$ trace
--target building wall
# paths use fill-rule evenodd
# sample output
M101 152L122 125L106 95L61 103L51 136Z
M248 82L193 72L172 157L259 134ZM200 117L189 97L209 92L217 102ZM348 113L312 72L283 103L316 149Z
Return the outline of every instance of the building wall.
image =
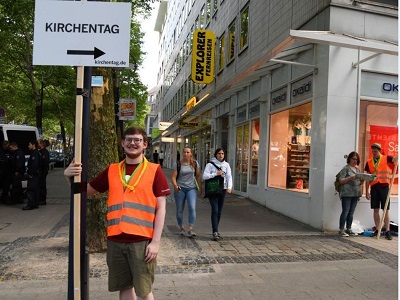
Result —
M204 87L198 94L199 99L209 92L211 96L202 104L207 105L207 101L212 101L208 107L212 112L212 131L215 136L216 147L222 139L217 129L221 125L215 120L224 115L229 117L228 140L228 162L235 169L236 137L236 109L256 99L260 102L260 135L258 185L248 185L247 191L243 195L278 212L322 230L337 230L341 204L333 188L334 177L346 162L343 156L358 148L360 91L359 85L361 70L365 70L394 74L398 73L397 56L381 55L364 63L357 68L352 68L352 64L372 54L354 49L334 46L316 45L310 50L299 53L295 61L310 64L317 64L317 69L299 66L283 65L278 69L262 74L246 87L238 88L248 75L282 50L275 47L289 36L289 29L328 31L375 39L398 42L397 14L385 13L385 8L379 8L379 13L372 13L370 7L354 8L351 0L321 1L312 0L294 1L260 1L224 0L207 29L214 31L217 38L228 31L229 26L236 17L236 34L238 34L240 12L249 2L249 46L240 54L236 43L235 57L221 72L217 73L213 83ZM312 113L313 121L310 172L309 193L304 193L268 187L270 115L270 91L306 74L313 74L313 88ZM169 103L182 84L190 76L190 58L161 102ZM372 213L369 207L369 201L361 198L354 219L360 220L362 225L372 226ZM187 20L188 25L176 44L175 54L179 49L205 1L196 1ZM397 199L392 199L392 220L397 221Z
M352 67L352 63L373 54L362 51L340 47L319 45L317 51L318 72L314 77L314 93L312 110L313 122L310 174L310 194L305 194L267 188L265 193L258 187L249 188L249 197L270 208L317 228L325 230L335 230L338 226L338 220L341 210L341 203L333 188L334 175L347 163L343 156L353 151L358 151L358 130L359 82L360 70ZM371 17L365 12L352 11L354 17L342 8L333 8L331 12L332 31L336 32L339 28L358 28L358 31L352 30L352 35L363 36L370 38L375 37L375 32L384 31L384 28L397 28L396 19L381 20L382 15ZM394 74L398 73L397 56L381 55L376 58L361 65L360 69ZM354 219L360 221L363 226L373 226L372 212L369 206L369 201L362 197L357 208ZM397 199L392 199L391 220L398 221L397 207L398 207ZM393 33L384 35L389 40L395 41ZM318 24L318 20L311 20L307 26L311 23ZM363 23L357 27L357 21ZM265 165L268 170L268 162L266 161ZM268 111L266 103L264 111ZM372 29L370 34L367 28ZM263 124L269 122L264 120Z

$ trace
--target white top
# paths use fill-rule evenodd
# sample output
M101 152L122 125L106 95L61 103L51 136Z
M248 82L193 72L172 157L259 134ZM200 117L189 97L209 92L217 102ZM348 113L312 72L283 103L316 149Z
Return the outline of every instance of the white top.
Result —
M233 185L232 180L232 175L230 166L228 162L224 161L220 162L214 156L211 160L211 162L212 162L220 168L225 173L221 176L224 177L224 189L232 189ZM217 176L217 171L218 171L213 164L209 163L208 163L205 168L203 174L203 180L207 180L216 176Z

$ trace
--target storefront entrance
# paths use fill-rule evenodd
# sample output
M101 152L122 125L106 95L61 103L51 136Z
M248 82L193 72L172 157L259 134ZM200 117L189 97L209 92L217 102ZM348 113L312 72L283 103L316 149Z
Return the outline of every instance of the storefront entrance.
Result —
M245 124L237 127L236 140L236 153L235 160L234 181L234 188L236 191L246 193L247 191L248 177L249 147L249 124Z

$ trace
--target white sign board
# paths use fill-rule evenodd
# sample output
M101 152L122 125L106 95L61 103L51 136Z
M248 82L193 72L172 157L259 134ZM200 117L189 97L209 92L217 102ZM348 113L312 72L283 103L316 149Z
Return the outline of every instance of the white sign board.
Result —
M129 63L130 35L131 3L83 1L70 1L36 0L35 8L33 65L60 65L106 67L127 67Z
M166 122L160 121L159 124L159 129L160 131L164 131L168 129L167 128L173 124L172 122Z

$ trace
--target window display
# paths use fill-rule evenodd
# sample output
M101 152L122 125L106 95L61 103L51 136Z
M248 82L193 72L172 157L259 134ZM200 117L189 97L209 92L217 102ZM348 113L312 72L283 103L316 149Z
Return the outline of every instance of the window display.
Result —
M251 122L252 126L251 143L251 170L250 179L249 183L252 184L256 185L257 184L258 172L258 165L259 145L259 123L260 125L259 119L256 119Z
M358 151L361 161L360 168L363 169L367 160L372 156L371 149L371 145L376 142L382 144L382 149L381 154L392 156L398 156L398 130L397 126L398 114L398 108L397 104L384 103L369 101L361 101L360 106L359 147ZM392 196L398 195L398 178L395 178L391 191Z
M237 127L236 138L236 166L234 182L234 188L238 191L247 192L247 183L249 155L249 124L245 124Z
M271 115L270 136L269 159L268 182L269 187L284 189L288 189L301 192L308 192L309 180L309 174L311 142L311 131L312 123L311 112L312 104L308 103L303 105Z

